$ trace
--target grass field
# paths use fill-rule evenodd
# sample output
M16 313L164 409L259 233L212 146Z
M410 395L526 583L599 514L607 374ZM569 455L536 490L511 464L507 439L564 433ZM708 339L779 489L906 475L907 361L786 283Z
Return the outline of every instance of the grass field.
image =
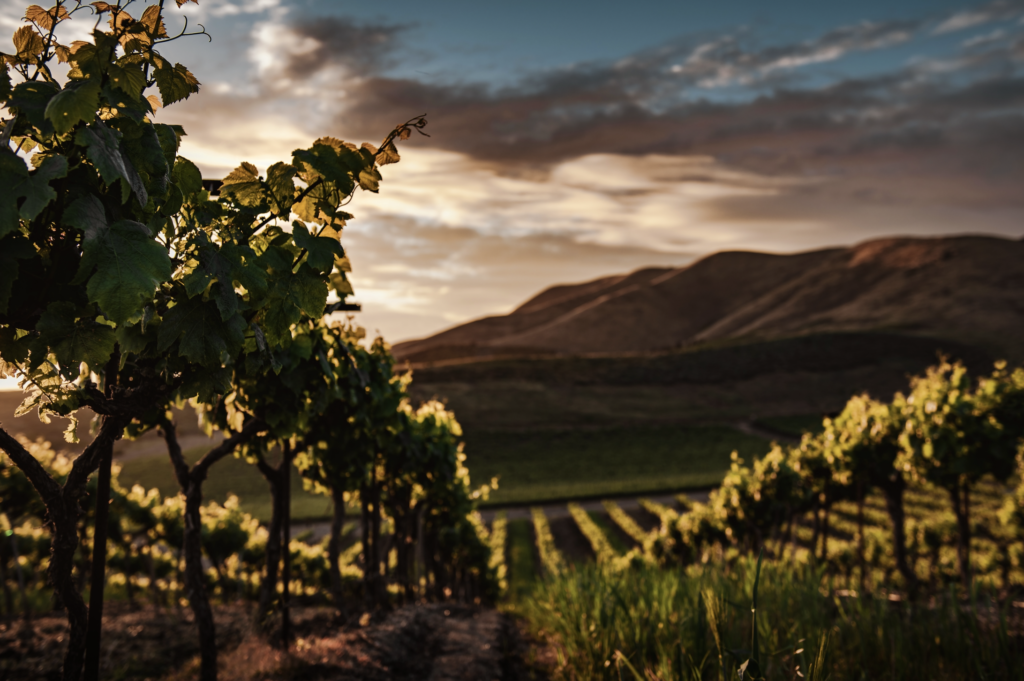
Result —
M241 508L263 522L269 521L271 513L271 503L268 484L256 467L236 458L228 457L212 467L208 478L203 488L205 501L213 500L223 503L230 493L238 496ZM176 494L179 490L168 456L164 455L131 459L121 464L120 483L127 488L136 483L148 489L156 487L164 496ZM327 497L316 495L305 491L302 486L301 476L296 473L292 475L292 516L294 520L309 520L329 517L331 513L331 503ZM186 460L192 465L206 452L208 448L196 448L184 452Z
M584 429L556 429L521 431L474 430L466 433L467 462L474 484L480 484L495 476L500 477L498 490L491 495L488 504L519 504L564 499L649 493L718 485L728 468L732 451L736 450L744 457L761 456L768 450L768 440L726 427L710 426L632 426L628 427Z
M806 516L795 529L792 545L782 537L769 540L757 608L762 670L768 679L812 678L857 681L865 679L1024 679L1024 602L1004 595L1024 588L1024 553L1018 540L1002 535L995 515L1006 489L991 480L983 480L972 490L972 558L974 581L970 594L959 593L953 517L945 493L919 484L906 492L908 558L927 595L913 604L904 604L891 550L890 524L882 497L872 493L865 504L866 574L862 582L856 550L856 505L848 501L835 504L829 526L828 557L824 562L810 556L811 518ZM564 541L567 532L555 533L552 547L572 569L556 571L542 565L542 552L527 543L536 536L524 520L510 523L508 555L514 563L507 607L528 619L535 634L557 648L561 678L656 681L667 679L718 679L737 676L738 667L749 655L754 557L729 548L724 555L710 551L706 563L656 565L651 555L624 568L611 561L594 564L601 542L588 537L593 551L581 551L578 543ZM624 532L641 532L632 519L661 512L669 523L680 508L648 504L630 517L590 512L589 517L619 556L627 550L612 525L618 522ZM824 656L815 662L816 654L827 632ZM938 544L926 540L926 532L933 532ZM583 532L583 518L573 518Z
M728 467L732 450L737 450L746 458L763 454L769 449L767 440L725 427L638 427L538 430L528 432L506 431L476 431L466 435L468 462L474 484L483 484L498 475L500 487L484 505L532 503L564 499L651 493L718 485ZM242 509L263 521L270 520L270 499L267 483L255 467L232 457L215 464L204 487L204 498L223 502L229 494L238 495ZM163 495L177 493L178 487L167 457L156 455L132 459L122 463L121 484L127 486L137 483L147 488L157 487ZM293 519L304 520L327 518L332 510L328 499L305 491L297 474L293 476ZM194 463L207 449L197 448L185 452L186 459Z

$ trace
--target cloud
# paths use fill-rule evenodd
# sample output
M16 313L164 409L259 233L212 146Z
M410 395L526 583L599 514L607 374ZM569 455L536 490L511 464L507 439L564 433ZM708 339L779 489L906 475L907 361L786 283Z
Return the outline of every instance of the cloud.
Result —
M688 78L691 83L707 88L725 87L734 84L751 85L758 84L774 73L837 60L852 52L874 50L893 46L908 41L922 22L864 22L830 31L813 40L792 45L775 46L759 49L745 49L737 36L726 36L700 45L689 54L684 61L671 67L669 72Z
M942 21L933 29L933 33L939 35L958 31L991 22L1015 19L1024 13L1024 3L1019 0L997 0L981 7L954 13Z
M256 24L253 29L253 45L250 49L250 57L257 67L262 85L269 90L294 89L297 84L310 83L315 85L312 91L324 91L340 82L355 80L377 73L392 64L395 52L401 48L397 38L409 25L359 23L344 17L301 17L283 25L281 16Z

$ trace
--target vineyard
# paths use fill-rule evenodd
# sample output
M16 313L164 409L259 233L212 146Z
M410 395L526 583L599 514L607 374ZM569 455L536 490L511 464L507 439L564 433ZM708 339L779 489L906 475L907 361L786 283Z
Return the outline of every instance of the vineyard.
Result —
M116 673L117 656L104 642L104 602L169 609L178 625L190 618L198 678L211 681L221 672L218 619L232 603L246 602L245 626L265 644L286 652L296 646L294 606L319 603L345 618L416 600L483 602L497 597L499 572L473 508L491 487L470 488L459 424L444 406L431 400L414 407L408 397L409 378L397 375L388 346L335 313L355 309L341 234L352 215L345 210L358 195L380 192L381 167L401 161L397 146L427 125L419 115L385 132L380 146L325 137L262 170L245 161L220 182L209 182L179 150L185 129L162 121L169 107L198 93L201 85L185 65L169 62L159 51L166 43L209 36L160 2L58 2L50 10L32 4L13 37L14 53L0 55L0 188L0 377L18 378L25 398L13 417L36 413L42 422L65 419L67 443L78 444L80 416L92 413L90 441L76 457L62 454L57 444L18 436L6 414L0 434L0 579L7 624L0 676L93 681ZM232 499L204 501L204 484L220 463L233 458L261 481L271 500L261 523ZM121 484L121 470L112 462L115 441L149 436L165 450L161 489ZM333 519L322 542L292 536L292 494L301 475L301 488L328 501ZM209 438L201 451L185 453L176 419L195 418ZM66 615L66 627L39 649L33 616L48 618L55 608ZM85 40L62 42L71 21L89 24Z
M1009 372L1000 364L992 374L973 382L961 365L942 363L913 381L910 392L886 404L863 397L852 398L842 413L788 449L777 445L747 466L737 455L723 483L701 503L680 494L669 503L650 499L606 500L600 504L534 507L531 520L508 520L509 587L514 607L545 637L555 637L560 671L569 678L706 679L746 673L752 678L791 678L805 673L812 678L1021 678L1024 661L1020 639L1024 616L1024 485L1021 481L1024 370ZM760 584L759 621L743 616L741 603L756 603ZM744 646L756 629L762 648Z
M487 484L471 483L462 428L444 402L415 399L413 376L397 370L389 346L339 314L352 310L349 260L341 243L351 201L381 191L381 167L401 161L397 146L427 126L419 115L387 131L380 146L323 137L263 171L247 162L213 184L180 152L183 128L162 122L165 109L200 92L196 76L158 53L164 43L206 35L203 30L168 30L165 1L74 2L29 7L0 72L0 377L18 378L25 398L13 416L66 422L66 444L79 444L79 419L91 413L89 443L74 457L58 443L18 435L6 414L0 433L0 673L3 678L237 678L249 657L278 661L262 677L334 678L357 667L380 678L421 678L442 652L474 651L470 672L487 679L500 673L514 627L492 604L520 617L552 659L537 668L569 679L1024 678L1024 371L998 363L990 374L974 378L962 364L942 360L887 403L860 395L791 446L774 445L763 455L762 439L722 426L659 426L643 444L654 451L645 465L622 462L623 442L641 437L633 426L515 436L496 429L473 439ZM479 508L498 487L499 472L525 486L499 501L539 501L628 493L633 497L499 511L486 521ZM265 492L261 507L244 507L237 496L212 499L214 472L230 470L236 481ZM167 459L114 463L114 443L139 438L156 440ZM647 491L718 484L705 499L639 497ZM324 532L292 532L313 504L331 514ZM145 628L154 629L161 659L125 653ZM60 42L64 24L77 18L95 24L88 41ZM179 426L194 418L208 438L200 449L186 447ZM685 457L667 443L681 432L695 444ZM570 454L559 464L541 444L555 440ZM801 426L799 420L776 419L763 425L781 431ZM680 373L700 369L699 362L679 356ZM549 478L535 480L530 469L543 465Z

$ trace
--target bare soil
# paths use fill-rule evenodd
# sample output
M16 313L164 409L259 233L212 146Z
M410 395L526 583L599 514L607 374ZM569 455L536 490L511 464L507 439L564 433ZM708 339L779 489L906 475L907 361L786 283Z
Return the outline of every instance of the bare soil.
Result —
M273 647L250 630L249 605L228 605L215 608L222 681L254 680L309 681L523 681L547 678L543 667L527 661L538 657L514 619L493 609L449 603L405 606L389 612L342 621L328 608L301 608L294 612L295 641L288 651ZM187 681L198 676L198 640L189 612L148 610L114 612L104 620L101 678L142 681ZM65 618L59 613L35 619L29 630L21 623L0 624L0 681L59 680L67 627Z

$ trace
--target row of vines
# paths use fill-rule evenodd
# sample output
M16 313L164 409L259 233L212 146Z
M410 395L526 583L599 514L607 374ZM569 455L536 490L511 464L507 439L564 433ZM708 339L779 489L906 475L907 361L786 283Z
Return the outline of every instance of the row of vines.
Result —
M629 560L666 565L697 563L755 553L763 548L770 558L811 560L851 579L855 574L860 588L884 587L912 596L923 587L941 588L956 578L966 590L980 578L1005 593L1024 579L1024 368L1010 371L1001 362L991 374L974 381L961 364L943 362L913 380L909 391L884 404L867 396L853 397L839 415L825 419L820 433L805 433L798 445L773 445L769 453L748 465L736 456L720 487L711 492L707 503L694 503L680 495L681 510L643 499L640 507L659 520L659 528L646 534L627 513L610 503L609 515L637 545ZM592 540L595 552L603 556L608 550ZM585 518L580 529L589 538Z
M0 54L0 377L18 377L28 395L15 416L37 411L41 419L66 418L68 441L76 441L79 414L94 413L92 441L73 460L0 429L5 538L0 553L4 584L20 583L19 596L31 600L29 566L45 569L54 602L66 611L69 623L62 678L98 680L104 592L123 589L127 598L186 599L197 625L203 681L217 677L217 646L210 592L257 598L256 625L288 644L289 596L325 586L340 608L346 607L342 566L352 555L342 538L348 504L357 502L364 599L373 604L397 594L478 598L490 590L489 550L470 514L479 491L470 490L455 418L436 403L413 409L384 342L365 345L361 331L328 315L350 309L349 261L339 239L350 215L345 209L359 191L376 193L382 181L380 167L400 160L396 144L427 125L422 115L392 129L379 147L324 137L263 170L244 162L219 183L219 196L179 150L185 130L164 121L167 108L198 93L201 85L187 67L162 57L160 46L206 32L169 29L166 0L58 1L49 10L32 4L13 38L14 54ZM203 504L203 485L215 465L229 455L243 458L261 471L273 498L270 526L261 529L233 505ZM159 432L181 494L170 498L119 486L111 457L116 440ZM335 501L331 531L323 549L292 541L289 490L295 473ZM204 429L224 435L195 461L183 452L173 415L193 406ZM67 21L87 20L89 39L61 43Z

